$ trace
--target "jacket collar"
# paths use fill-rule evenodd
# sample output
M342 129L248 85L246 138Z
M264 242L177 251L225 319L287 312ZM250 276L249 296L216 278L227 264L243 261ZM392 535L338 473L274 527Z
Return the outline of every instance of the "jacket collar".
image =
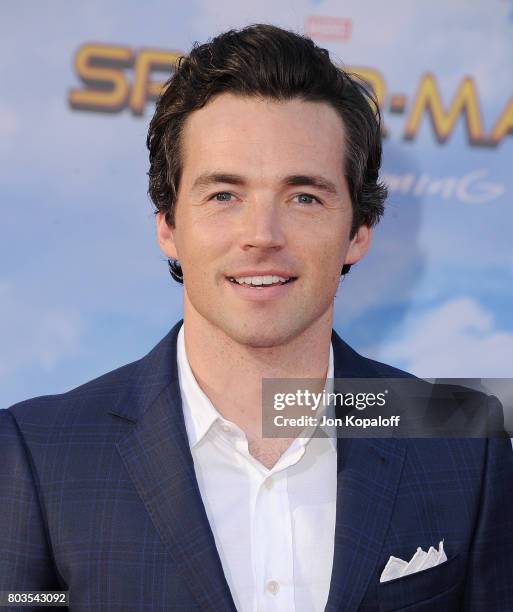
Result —
M120 395L116 403L109 412L134 422L138 421L153 404L158 397L168 386L178 382L178 372L176 354L178 333L183 322L181 319L158 344L145 356L135 364L135 370L127 384L125 392Z

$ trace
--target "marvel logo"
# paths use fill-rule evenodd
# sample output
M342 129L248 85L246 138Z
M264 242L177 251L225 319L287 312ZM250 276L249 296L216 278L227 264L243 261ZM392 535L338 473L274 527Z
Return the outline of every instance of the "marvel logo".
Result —
M352 31L352 24L351 20L347 18L324 16L308 16L305 21L305 34L312 38L324 40L348 41L351 37Z

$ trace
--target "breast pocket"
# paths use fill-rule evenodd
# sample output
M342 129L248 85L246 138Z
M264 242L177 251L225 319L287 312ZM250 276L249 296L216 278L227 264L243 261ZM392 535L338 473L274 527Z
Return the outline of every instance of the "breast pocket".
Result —
M380 612L389 612L402 610L412 606L411 610L431 610L430 604L439 612L446 610L455 610L454 605L459 599L464 572L464 564L461 555L457 554L446 561L436 566L379 584L378 589L378 598L380 605Z

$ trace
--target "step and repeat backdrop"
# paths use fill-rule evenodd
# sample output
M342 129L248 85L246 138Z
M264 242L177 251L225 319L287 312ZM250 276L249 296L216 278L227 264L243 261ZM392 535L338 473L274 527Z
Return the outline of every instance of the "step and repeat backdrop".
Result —
M513 0L359 2L326 0L237 2L233 1L71 1L0 3L0 191L1 195L0 288L0 406L32 396L63 391L145 354L181 316L182 289L168 275L166 261L155 244L152 208L147 193L148 158L144 140L156 97L178 58L196 41L202 42L224 30L258 22L272 23L305 33L329 51L334 61L364 78L375 91L383 112L385 127L384 176L390 191L385 217L375 232L371 252L341 283L336 300L334 328L360 352L426 377L512 377L513 365Z

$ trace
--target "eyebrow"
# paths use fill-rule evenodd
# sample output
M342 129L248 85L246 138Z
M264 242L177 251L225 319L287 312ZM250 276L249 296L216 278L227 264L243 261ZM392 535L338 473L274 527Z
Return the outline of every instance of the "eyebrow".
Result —
M333 182L321 176L317 175L296 174L283 177L279 183L283 186L310 186L332 195L338 195L337 188ZM200 191L216 184L222 183L243 186L248 183L242 176L234 174L222 172L207 172L198 176L194 182L192 187L192 191Z

